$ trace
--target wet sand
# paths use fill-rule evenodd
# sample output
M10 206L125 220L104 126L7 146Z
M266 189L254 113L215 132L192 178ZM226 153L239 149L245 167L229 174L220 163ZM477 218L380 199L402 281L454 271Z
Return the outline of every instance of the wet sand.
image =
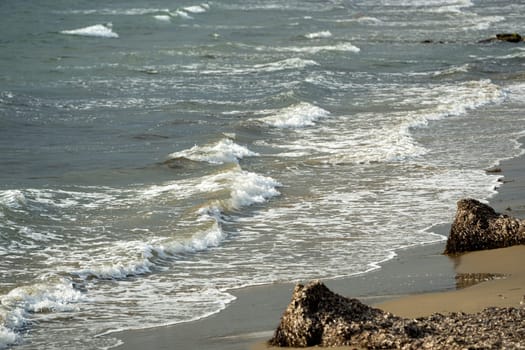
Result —
M383 264L381 268L366 274L341 279L324 281L329 288L342 295L358 298L364 302L405 317L416 317L438 312L446 313L455 311L474 312L489 306L519 306L525 292L525 246L470 253L454 259L443 255L445 241L434 244L399 251L394 259ZM170 326L142 330L128 331L112 334L124 342L118 349L138 350L143 349L204 349L227 350L265 348L264 342L270 338L279 321L280 317L290 300L294 284L275 284L232 291L237 299L222 312L201 320ZM497 194L489 202L497 211L521 218L525 218L525 156L502 162L501 166L504 184L499 189ZM458 290L456 286L456 273L485 273L504 274L505 278L495 279ZM435 229L442 234L448 234L449 226L440 226Z
M403 317L412 318L429 315L433 313L444 313L455 312L476 313L490 306L503 307L519 307L525 300L525 245L468 253L457 258L457 273L466 274L495 274L495 277L488 275L491 279L466 288L447 292L413 295L380 303L375 306Z
M247 288L231 292L238 298L222 312L201 320L170 326L141 330L130 331L114 334L125 343L116 349L138 350L143 349L190 349L239 350L249 349L268 340L277 326L281 316L290 300L294 285L290 283ZM441 243L400 251L397 257L386 263L382 268L363 275L334 280L325 280L324 283L332 290L340 294L355 297L368 304L372 304L409 294L418 294L441 290L455 290L454 261L441 254L444 248L444 242Z

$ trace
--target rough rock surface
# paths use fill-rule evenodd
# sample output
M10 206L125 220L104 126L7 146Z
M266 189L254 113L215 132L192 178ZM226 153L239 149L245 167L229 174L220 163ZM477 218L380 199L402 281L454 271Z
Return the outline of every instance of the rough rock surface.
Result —
M523 37L520 35L516 33L504 33L500 34L496 34L496 38L499 40L504 41L515 43L523 41Z
M493 208L474 199L463 199L457 202L457 210L454 222L451 227L450 234L445 247L445 254L455 254L464 252L507 247L514 245L525 244L525 220L521 220L497 213Z
M498 41L503 41L513 43L517 43L525 41L525 38L519 34L515 33L501 33L495 35L497 36L486 39L480 41L480 43L488 43Z
M448 315L435 314L429 317L414 319L405 319L363 304L356 299L345 298L332 292L321 282L315 281L305 286L300 284L295 287L291 301L284 313L273 337L268 343L273 346L291 347L322 346L326 347L339 346L354 346L369 349L525 349L525 308L489 308L476 314L455 313Z

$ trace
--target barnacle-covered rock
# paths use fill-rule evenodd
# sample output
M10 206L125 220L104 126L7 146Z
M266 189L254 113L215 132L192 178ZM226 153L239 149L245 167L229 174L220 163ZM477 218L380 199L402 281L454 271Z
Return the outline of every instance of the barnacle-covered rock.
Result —
M446 243L445 254L455 254L464 252L509 247L513 245L525 244L525 221L497 213L494 209L489 206L474 199L463 199L457 202L457 210L454 222L451 227L450 234Z
M404 349L408 350L425 349L525 349L525 308L488 308L476 314L454 313L447 315L436 314L416 319L405 319L379 309L368 306L355 299L346 298L332 292L321 282L315 281L305 285L296 285L292 298L273 337L268 343L273 346L292 347L320 346L325 347L346 346L370 349Z

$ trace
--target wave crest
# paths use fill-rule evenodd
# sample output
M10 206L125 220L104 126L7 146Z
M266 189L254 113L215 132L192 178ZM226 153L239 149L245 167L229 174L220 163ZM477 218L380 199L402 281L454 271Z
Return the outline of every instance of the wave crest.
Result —
M112 30L112 23L106 24L98 24L90 26L77 29L69 30L64 30L59 33L69 35L86 36L91 37L114 38L119 38L118 34Z
M332 36L332 33L329 31L319 31L321 32L316 32L305 34L304 37L308 39L315 39L328 38Z
M175 152L169 155L169 159L185 158L193 161L206 162L213 164L236 163L245 157L254 156L258 156L259 154L251 151L247 148L235 143L230 139L224 139L212 145L198 146L196 145L189 149L178 152Z
M314 125L319 119L324 118L330 115L330 112L312 104L305 102L300 102L300 103L275 111L270 111L270 115L261 119L265 123L273 127L280 128L300 128Z

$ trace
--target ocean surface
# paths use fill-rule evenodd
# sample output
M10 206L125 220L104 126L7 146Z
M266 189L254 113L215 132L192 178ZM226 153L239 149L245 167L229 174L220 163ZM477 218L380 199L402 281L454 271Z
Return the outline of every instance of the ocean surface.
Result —
M522 1L426 0L216 0L204 3L189 1L0 1L0 318L0 349L108 349L119 344L112 332L173 324L202 318L224 309L234 298L229 291L243 286L353 275L375 269L378 263L392 258L399 248L443 240L431 227L453 220L456 201L464 196L487 200L499 185L499 174L485 172L501 160L521 154L517 139L525 135L525 44L477 42L498 33L524 30L525 5Z

